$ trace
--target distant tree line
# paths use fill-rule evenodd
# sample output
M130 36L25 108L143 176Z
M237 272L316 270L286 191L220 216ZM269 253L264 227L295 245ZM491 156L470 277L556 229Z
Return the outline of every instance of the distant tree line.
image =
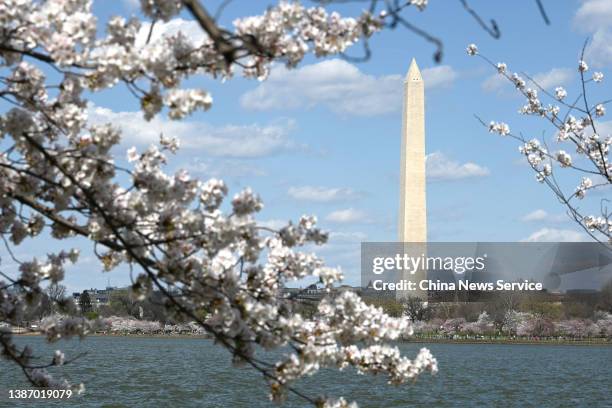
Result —
M584 337L612 337L612 280L604 285L596 294L565 296L563 301L551 301L544 293L498 292L496 296L484 302L423 302L419 297L409 297L401 301L386 297L364 297L366 303L382 308L386 314L395 317L405 316L414 322L417 333L447 335L481 335L532 336L547 337L551 336ZM190 323L176 316L169 315L161 293L154 291L144 300L137 300L128 288L110 290L108 302L97 307L88 291L83 291L78 298L78 308L63 285L53 284L45 289L42 301L32 308L27 308L23 316L23 323L39 321L53 314L85 317L92 320L98 318L111 319L115 331L146 333L163 333L165 327ZM317 301L301 301L296 304L295 312L307 317L313 317L317 311ZM169 330L177 332L191 330L181 326ZM203 319L208 313L203 308L197 312ZM145 322L155 323L149 327Z
M91 320L99 318L107 318L112 316L147 321L154 321L162 324L175 324L184 323L185 319L174 315L170 315L164 305L165 299L160 292L156 291L151 292L148 297L143 300L137 300L128 288L110 290L108 303L97 306L89 291L85 290L80 293L77 301L68 295L66 287L60 284L51 284L41 294L42 301L33 306L27 307L21 317L20 322L23 325L41 320L48 316L54 315L81 316ZM206 316L206 311L202 309L197 312L202 317Z
M564 295L563 301L554 301L545 293L529 293L512 291L497 292L495 296L481 302L467 302L455 301L428 303L417 297L410 297L400 301L393 298L372 297L364 299L368 303L380 307L390 316L408 316L415 324L415 331L422 334L461 335L540 337L564 336L573 338L594 337L612 337L612 280L605 284L599 292L587 294Z

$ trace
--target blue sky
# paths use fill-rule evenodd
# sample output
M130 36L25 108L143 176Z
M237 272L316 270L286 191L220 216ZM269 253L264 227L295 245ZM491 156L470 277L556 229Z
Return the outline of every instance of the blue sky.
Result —
M303 214L317 214L322 226L331 232L331 242L319 251L331 266L341 265L350 284L357 284L359 277L359 246L361 241L395 241L399 186L402 80L412 57L417 59L426 81L426 124L429 180L427 185L429 239L433 241L465 241L580 240L584 237L546 187L537 183L513 141L489 134L474 118L475 113L487 121L494 119L508 122L512 129L535 137L553 132L544 122L516 114L522 102L512 88L495 80L493 71L482 60L468 57L464 48L473 41L492 60L506 62L512 70L528 72L549 90L563 84L573 96L578 77L576 68L581 46L587 37L593 37L591 64L607 75L612 56L612 2L604 0L544 2L552 24L546 27L533 1L511 2L471 1L471 5L485 18L495 18L503 34L498 41L488 36L457 2L432 0L425 12L408 11L408 19L444 41L444 57L440 65L433 63L433 46L403 28L375 35L370 44L374 54L368 62L353 64L337 58L319 59L308 57L296 70L288 71L278 64L266 83L239 78L223 83L206 78L194 78L189 85L203 87L212 93L215 103L210 111L196 114L184 122L171 122L162 116L148 125L137 115L138 102L122 88L95 95L90 113L92 120L110 120L124 125L125 139L121 148L142 147L157 140L159 131L181 137L184 147L171 161L170 168L186 168L195 176L224 178L234 193L249 185L263 197L265 207L259 218L273 227ZM101 269L81 243L84 262L70 269L65 282L70 291L105 286L108 279L114 287L130 282L125 268L108 273L91 273ZM221 23L229 26L234 18L263 12L269 1L235 1L227 8ZM137 13L132 1L98 2L94 8L103 20L114 14ZM159 26L159 30L182 30L194 36L200 35L196 25L184 18ZM351 3L337 8L345 15L358 15L363 5ZM40 251L34 240L20 248L25 252ZM610 88L607 76L599 91L603 97ZM578 185L579 178L570 179L569 185ZM359 46L350 53L360 54Z

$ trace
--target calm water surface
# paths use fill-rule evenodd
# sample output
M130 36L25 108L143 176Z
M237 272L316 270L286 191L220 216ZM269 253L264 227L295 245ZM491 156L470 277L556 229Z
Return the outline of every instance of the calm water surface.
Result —
M423 375L413 384L398 387L386 386L383 377L360 376L351 371L340 372L329 370L302 381L298 386L312 395L340 395L359 402L362 407L612 407L612 346L494 345L431 344L430 348L439 361L440 373L434 377ZM83 381L88 388L85 394L67 401L16 402L7 400L7 390L27 387L20 372L1 359L0 364L0 407L50 406L55 407L270 407L262 377L252 370L231 368L227 353L206 339L180 338L91 337L82 342L77 340L58 344L68 355L84 351L88 353L75 364L64 367L64 375L74 381ZM27 341L38 351L56 349L57 345L49 348L41 338L19 338L20 342ZM401 347L407 355L413 355L423 345L402 343ZM291 396L284 407L304 407L306 405Z

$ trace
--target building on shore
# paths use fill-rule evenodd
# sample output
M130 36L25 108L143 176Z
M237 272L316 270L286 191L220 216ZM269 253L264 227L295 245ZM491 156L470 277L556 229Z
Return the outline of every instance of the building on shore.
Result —
M93 309L96 310L102 306L107 306L110 304L111 296L113 292L123 290L127 290L109 286L104 289L98 289L92 288L87 290L91 303ZM80 306L80 298L83 292L73 292L72 297L75 305L79 310Z

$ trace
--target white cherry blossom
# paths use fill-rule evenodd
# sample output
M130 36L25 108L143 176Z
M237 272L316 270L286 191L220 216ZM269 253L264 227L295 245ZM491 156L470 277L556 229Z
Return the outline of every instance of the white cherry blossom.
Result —
M472 51L477 48L472 44L468 48L468 53L480 57L490 65L501 75L515 86L518 92L525 98L526 102L519 110L520 114L533 116L543 119L553 127L554 140L528 139L521 134L511 134L508 126L504 122L492 121L487 125L481 120L490 132L513 138L520 142L519 150L535 173L536 180L548 186L577 222L596 240L605 240L612 243L612 230L610 226L612 215L607 205L600 205L601 215L584 214L580 206L576 205L574 199L583 200L589 190L609 188L612 183L612 164L609 158L612 135L608 134L602 135L598 131L605 131L606 127L598 120L606 114L605 101L589 105L588 83L592 81L596 83L603 81L603 74L595 71L591 79L586 79L584 73L589 70L587 62L581 58L579 65L581 85L587 93L582 93L573 105L565 102L568 94L564 87L556 87L554 93L550 94L534 81L537 89L527 87L524 79L516 73L508 74L506 65L494 64L486 56ZM567 174L554 171L557 167L562 170L586 174L574 192L564 191L563 186L568 184L558 181ZM559 149L555 154L548 151L549 143L563 144L565 149ZM575 150L574 159L567 151L568 147ZM553 102L545 105L544 98L551 98Z
M601 72L594 72L592 76L592 80L595 82L599 83L603 81L604 77L604 74Z
M556 99L560 101L564 99L567 95L567 91L562 87L558 87L556 88L555 89L555 95Z

